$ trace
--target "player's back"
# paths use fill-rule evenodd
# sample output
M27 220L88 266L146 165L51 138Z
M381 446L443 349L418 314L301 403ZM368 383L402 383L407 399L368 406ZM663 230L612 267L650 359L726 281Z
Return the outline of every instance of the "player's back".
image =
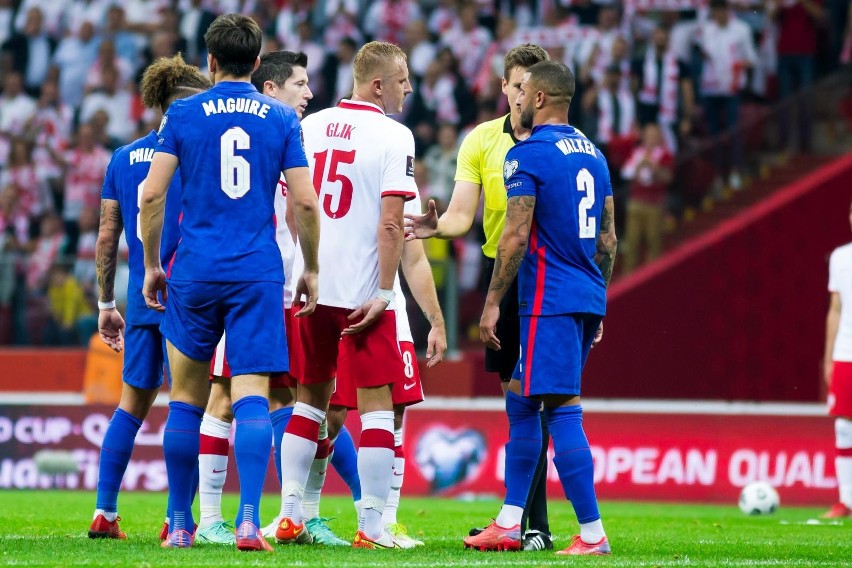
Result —
M319 281L319 302L324 305L348 308L359 306L378 291L378 245L377 234L383 196L398 195L411 200L417 191L413 179L414 144L413 136L407 128L388 117L376 106L366 102L342 101L338 106L310 115L303 120L305 147L319 201L321 222L319 260L323 273ZM303 265L298 255L294 273L298 275Z
M116 150L113 155L107 170L101 198L118 200L128 248L129 282L126 318L129 325L159 324L161 318L161 314L146 307L142 294L142 285L145 273L141 231L139 220L139 205L144 182L147 176L157 145L157 134L152 131L146 136ZM173 179L167 195L160 251L161 261L166 267L173 255L179 239L179 221L181 194L180 178L177 174Z
M183 186L181 238L170 278L177 280L220 282L262 281L283 282L281 255L275 240L273 200L281 172L289 168L306 166L301 141L301 130L295 112L289 107L259 93L249 82L221 82L207 91L171 104L160 131L160 150L178 156Z
M520 303L521 314L550 315L565 313L582 313L605 314L606 286L602 275L594 260L605 198L613 195L606 161L593 143L571 126L537 126L529 139L518 144L508 153L505 166L506 188L511 197L534 180L536 201L526 260L519 274L521 290Z

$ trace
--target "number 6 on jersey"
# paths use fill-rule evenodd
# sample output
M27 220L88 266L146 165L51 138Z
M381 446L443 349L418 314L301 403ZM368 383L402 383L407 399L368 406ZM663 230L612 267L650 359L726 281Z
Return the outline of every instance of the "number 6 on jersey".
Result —
M232 199L240 199L250 190L251 186L250 164L246 159L235 154L235 150L250 150L250 136L240 127L231 127L221 137L221 190Z

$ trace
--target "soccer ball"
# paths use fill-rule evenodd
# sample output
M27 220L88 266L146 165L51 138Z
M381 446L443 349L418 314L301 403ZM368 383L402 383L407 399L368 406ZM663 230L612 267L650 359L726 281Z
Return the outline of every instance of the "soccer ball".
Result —
M752 515L761 515L774 513L778 508L780 504L780 499L776 490L768 483L764 481L757 481L747 484L741 491L738 502L740 510L745 514Z

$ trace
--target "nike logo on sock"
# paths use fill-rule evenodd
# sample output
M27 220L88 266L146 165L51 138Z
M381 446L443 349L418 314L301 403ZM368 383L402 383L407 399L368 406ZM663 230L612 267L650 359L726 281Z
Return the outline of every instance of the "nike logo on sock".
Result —
M218 470L214 468L212 471L214 474L219 473L221 473L227 471L227 468L219 470Z

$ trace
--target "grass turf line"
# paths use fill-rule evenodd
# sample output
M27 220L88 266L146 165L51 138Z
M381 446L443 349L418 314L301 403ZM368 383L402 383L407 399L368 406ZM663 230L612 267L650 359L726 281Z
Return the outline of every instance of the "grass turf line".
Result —
M713 567L852 567L852 520L847 519L842 525L800 525L823 510L788 507L769 517L748 517L741 514L734 503L727 507L691 505L602 502L601 509L614 554L607 558L563 558L549 552L527 553L482 553L463 549L461 539L472 526L481 526L499 511L495 501L461 502L452 500L403 498L399 519L427 546L411 551L378 551L275 545L275 554L239 553L234 548L199 545L190 550L162 550L156 537L164 519L165 495L158 493L125 493L120 496L121 527L128 535L128 541L89 540L86 536L95 500L93 492L0 491L0 565L35 566L123 566L146 567L190 566L327 566L342 567L517 566L591 565L613 567L661 567L688 566ZM355 515L351 500L344 498L323 498L322 515L336 518L328 524L344 539L354 537ZM557 548L564 548L577 526L570 504L551 498L550 517ZM279 497L265 496L262 506L263 518L268 521L278 509ZM223 501L224 510L234 512L238 504L236 496L226 495Z

